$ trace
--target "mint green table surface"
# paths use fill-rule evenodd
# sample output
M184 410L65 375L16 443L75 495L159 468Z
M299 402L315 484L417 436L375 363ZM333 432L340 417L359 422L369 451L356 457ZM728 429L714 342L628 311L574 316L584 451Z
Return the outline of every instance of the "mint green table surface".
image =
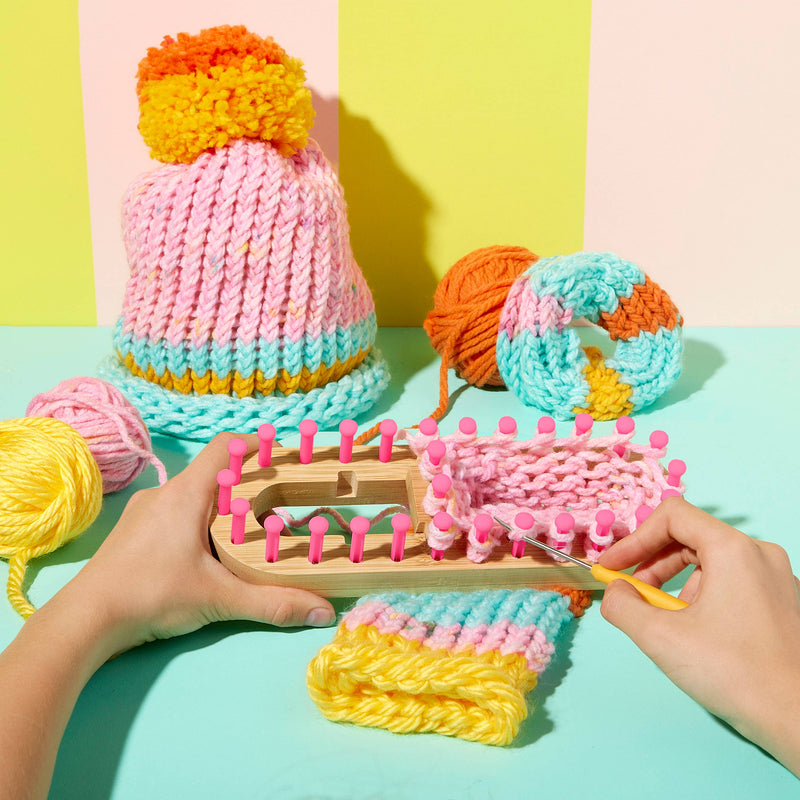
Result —
M556 658L532 695L536 707L512 746L501 749L433 735L402 735L327 722L312 703L305 689L306 664L333 635L333 629L285 631L250 623L217 624L182 638L141 646L101 668L80 697L57 758L52 798L327 798L341 800L558 797L563 798L798 798L800 782L772 759L694 703L669 682L627 638L603 620L596 602L559 643ZM800 573L800 539L796 509L800 428L797 423L799 329L687 329L684 376L655 407L637 416L637 442L657 428L670 433L668 456L686 460L689 500L754 536L782 543ZM110 348L109 329L0 328L0 418L22 417L30 397L66 378L91 373ZM423 332L415 329L383 329L378 341L393 370L393 383L367 423L390 415L402 425L416 422L436 407L438 364ZM132 490L156 484L150 469L126 491L106 498L100 518L79 540L37 561L29 571L31 601L40 606L74 575L112 528ZM481 431L490 432L503 414L517 417L521 436L532 435L538 415L509 393L469 388L458 393L441 430L451 433L461 415L475 416ZM199 445L156 436L153 446L173 475L199 450ZM5 647L22 623L6 602L0 602L0 646ZM558 435L567 435L572 425L559 422ZM613 423L597 423L597 432L610 432ZM6 582L7 564L0 561L0 581ZM336 442L333 433L318 436L319 442Z

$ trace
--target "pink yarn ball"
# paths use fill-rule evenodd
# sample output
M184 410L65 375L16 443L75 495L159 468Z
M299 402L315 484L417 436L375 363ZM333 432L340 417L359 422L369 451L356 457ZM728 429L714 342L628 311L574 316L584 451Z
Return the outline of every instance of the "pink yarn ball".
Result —
M55 418L72 426L86 441L92 454L97 462L102 476L104 494L121 490L130 484L150 463L156 468L160 485L167 481L166 471L160 460L153 454L150 435L137 409L129 403L119 390L105 381L89 377L79 377L64 381L48 392L36 395L28 405L25 416L48 417Z

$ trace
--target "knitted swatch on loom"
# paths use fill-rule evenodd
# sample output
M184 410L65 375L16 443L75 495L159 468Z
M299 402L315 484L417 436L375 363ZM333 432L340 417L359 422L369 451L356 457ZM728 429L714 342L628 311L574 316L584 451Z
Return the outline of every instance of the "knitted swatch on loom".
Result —
M324 647L308 666L307 683L311 698L329 720L385 729L396 733L433 732L492 745L507 745L513 740L528 712L526 694L536 686L538 676L546 669L555 650L555 641L568 621L581 614L586 602L571 606L570 598L557 592L527 589L481 591L472 593L382 594L366 596L344 616L332 642Z
M517 440L513 434L496 433L491 436L477 436L460 433L430 436L406 430L410 448L417 455L420 472L428 482L441 473L451 478L450 490L440 498L429 484L422 506L431 517L442 510L451 515L454 524L447 532L428 524L428 543L436 550L447 550L458 536L467 536L467 555L473 562L484 562L499 543L525 535L537 538L565 552L584 556L595 563L605 548L637 527L636 512L641 506L656 508L664 494L683 494L685 486L670 484L661 461L666 454L667 434L654 431L647 445L634 443L632 421L627 432L595 437L574 430L570 437L557 438L552 418L544 417L538 427L540 431L530 440ZM517 531L508 533L498 524L491 529L485 542L479 541L474 520L481 512L511 522L522 512L532 515L534 527L528 532ZM614 522L608 530L601 533L595 523L596 513L604 508L614 512ZM426 449L436 437L445 445L444 457L434 465ZM556 516L568 511L576 522L570 531L563 533L556 528Z
M205 441L221 430L255 431L261 423L272 423L280 434L295 430L302 419L312 418L324 429L370 409L389 381L386 365L374 348L377 326L372 295L352 253L343 189L319 146L307 135L315 117L302 65L270 38L263 39L240 26L225 26L167 38L139 64L137 92L140 106L140 131L153 156L166 164L132 182L123 201L123 236L130 272L120 318L114 330L115 357L106 362L102 374L118 386L139 409L150 429Z

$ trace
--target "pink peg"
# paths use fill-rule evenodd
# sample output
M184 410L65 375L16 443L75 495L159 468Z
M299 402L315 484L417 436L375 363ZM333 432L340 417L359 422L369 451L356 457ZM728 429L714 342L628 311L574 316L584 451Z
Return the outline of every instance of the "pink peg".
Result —
M625 435L631 434L634 430L635 426L634 420L628 416L622 416L616 422L615 429L618 434ZM620 457L624 456L625 450L625 446L622 444L613 445L614 452Z
M369 530L370 526L369 520L362 516L356 516L351 520L350 525L351 536L350 559L352 563L361 563L363 558L363 552L366 534Z
M441 532L445 533L449 531L453 524L453 519L451 515L446 512L437 512L432 519L432 525ZM444 555L444 550L432 548L431 553L433 559L438 561L442 559Z
M666 448L669 440L668 435L663 431L657 430L652 433L649 438L649 441L652 448L660 450Z
M393 561L397 562L402 561L407 533L410 529L412 524L411 519L406 513L396 513L391 520L391 524L393 531L393 535L390 556Z
M633 432L635 427L635 422L630 416L623 416L618 418L615 425L616 432L622 435L627 435Z
M662 491L661 498L661 502L670 497L681 497L681 492L673 488L669 488Z
M514 524L525 536L532 537L532 531L534 524L534 519L532 515L526 512L520 512L515 517ZM512 557L520 558L524 555L525 547L525 543L522 539L512 541Z
M575 520L573 516L565 511L556 516L554 523L559 536L566 538L572 530L575 524ZM554 546L558 549L563 549L566 544L562 541L557 541Z
M231 543L236 545L244 543L245 518L250 510L250 505L247 499L243 498L236 498L231 501L230 507L232 516L231 533Z
M435 420L431 417L424 419L419 423L419 429L420 433L426 436L435 436L438 432L438 426Z
M579 436L590 432L594 421L591 415L587 413L579 413L575 418L574 429L575 427L575 435Z
M549 416L543 416L538 420L537 427L537 432L540 434L549 434L554 432L556 427L554 419Z
M381 421L379 428L381 437L379 447L379 452L378 459L385 464L391 460L392 449L394 437L397 432L398 427L396 422L390 419Z
M340 438L339 461L342 463L350 463L352 459L352 455L354 439L358 426L354 420L350 419L345 419L339 425Z
M315 420L306 419L299 423L299 431L301 438L299 453L299 461L303 464L310 464L313 458L313 443L314 437L318 429Z
M647 505L642 505L637 508L635 515L636 520L638 528L653 512L653 508Z
M266 423L259 426L257 433L259 441L258 460L259 467L264 468L271 466L271 459L273 443L276 436L276 429L272 424Z
M446 497L451 487L452 483L451 479L449 476L442 474L438 474L432 479L431 484L434 495L437 499L442 499Z
M320 563L322 556L324 534L328 531L329 523L325 517L320 516L316 516L311 518L308 524L310 535L309 550L308 559L310 563L315 564Z
M270 563L277 562L279 554L280 535L284 527L284 520L279 516L274 514L267 517L264 521L264 525L266 537L265 560Z
M247 451L247 446L246 441L236 438L229 441L227 447L229 454L229 468L235 475L237 485L241 480L241 475L243 462L243 458Z
M232 487L237 483L235 473L229 469L223 469L218 472L217 477L217 482L219 487L218 502L218 514L224 516L230 514L231 492Z
M606 537L609 533L610 529L616 518L614 512L607 509L600 509L595 516L595 520L597 525L596 530L596 535L599 537Z
M446 450L444 443L437 439L430 443L427 448L427 453L432 466L439 466L445 454Z
M493 526L494 522L492 518L489 514L481 513L476 516L474 520L474 525L476 532L476 538L478 542L482 544L487 541L490 531Z
M667 483L672 487L676 487L680 486L681 478L685 473L687 468L685 462L679 459L673 459L668 465Z
M517 426L516 421L513 417L505 416L499 420L498 427L499 434L515 436L517 432Z
M465 417L460 420L459 427L458 425L460 433L470 436L475 435L477 428L477 423L472 417Z

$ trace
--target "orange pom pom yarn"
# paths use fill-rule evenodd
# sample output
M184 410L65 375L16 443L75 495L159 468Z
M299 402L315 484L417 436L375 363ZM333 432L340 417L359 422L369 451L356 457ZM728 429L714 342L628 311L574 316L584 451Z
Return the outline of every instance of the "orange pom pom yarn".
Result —
M243 26L220 26L201 31L197 36L179 32L177 38L165 37L160 48L150 48L139 66L137 88L140 111L139 130L153 157L165 163L194 161L201 153L224 146L231 140L239 138L259 139L269 143L285 156L291 156L306 146L314 117L310 90L304 85L305 73L299 60L291 57L271 38L263 38L250 32Z
M456 262L441 280L434 294L434 307L426 317L423 326L441 359L439 405L431 416L438 421L448 408L447 370L452 367L470 384L477 386L504 386L496 362L496 345L500 318L506 298L513 283L529 266L538 260L538 256L523 247L507 246L492 246L473 251Z

